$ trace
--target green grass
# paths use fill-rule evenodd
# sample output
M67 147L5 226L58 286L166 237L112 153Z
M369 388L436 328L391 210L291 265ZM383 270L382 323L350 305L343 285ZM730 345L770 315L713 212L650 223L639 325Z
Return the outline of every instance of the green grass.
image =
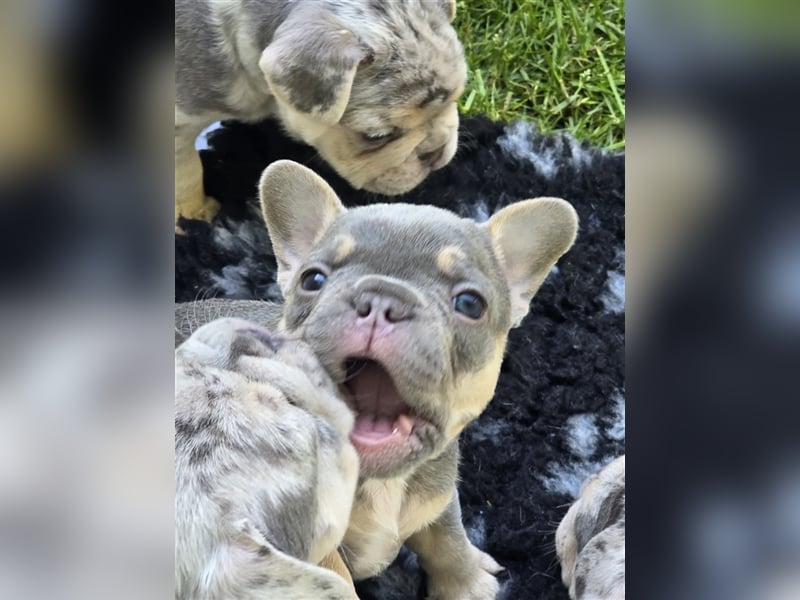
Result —
M543 132L568 131L597 145L615 149L625 148L624 0L458 0L455 25L465 49L469 71L469 81L459 103L462 115L485 114L492 119L507 121L519 118L535 121Z

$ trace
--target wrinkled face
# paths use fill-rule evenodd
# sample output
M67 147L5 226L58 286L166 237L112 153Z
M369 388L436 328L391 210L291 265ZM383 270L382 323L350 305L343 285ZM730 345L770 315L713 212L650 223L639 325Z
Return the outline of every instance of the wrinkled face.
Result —
M340 215L293 278L287 291L283 327L301 336L315 350L355 414L355 425L350 437L359 454L363 477L395 477L439 452L485 407L494 392L510 322L509 293L486 233L473 222L434 208L398 204L365 206Z
M346 77L336 66L318 67L328 85L315 87L307 83L295 86L307 92L290 94L290 102L277 102L281 119L290 132L316 148L320 155L342 176L357 188L388 195L402 194L414 188L432 171L447 165L456 153L459 123L456 102L463 91L466 79L466 66L461 45L452 27L441 12L417 3L375 3L369 18L353 14L338 15L369 51L357 66L343 113L336 123L330 123L315 113L316 109L329 107L338 102L337 95L342 93L341 83ZM313 100L309 91L312 87L316 91Z
M443 99L438 97L424 106L367 107L350 109L339 123L327 129L313 144L323 158L356 188L388 195L397 195L410 191L425 179L431 172L448 164L456 153L458 136L458 116L455 100L461 91L459 87Z

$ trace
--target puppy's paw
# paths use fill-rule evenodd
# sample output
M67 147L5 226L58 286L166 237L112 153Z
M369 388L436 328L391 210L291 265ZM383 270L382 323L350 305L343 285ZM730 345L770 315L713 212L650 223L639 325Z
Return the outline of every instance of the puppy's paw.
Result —
M220 203L214 198L201 193L188 197L176 199L175 213L176 233L184 233L178 225L178 221L181 217L192 220L201 220L210 223L220 210Z
M472 548L472 560L465 561L464 569L456 573L450 573L430 574L428 580L428 595L427 600L495 600L499 592L499 583L494 575L504 569L488 554L481 551L476 548Z

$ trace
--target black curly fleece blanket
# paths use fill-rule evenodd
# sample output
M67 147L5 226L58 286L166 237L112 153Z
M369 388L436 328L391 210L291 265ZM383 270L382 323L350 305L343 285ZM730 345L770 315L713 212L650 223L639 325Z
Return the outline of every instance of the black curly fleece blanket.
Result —
M482 221L507 203L536 196L559 196L570 202L579 213L580 227L576 244L558 263L532 302L531 313L511 335L496 394L485 413L463 433L460 493L464 521L471 539L507 569L501 576L504 600L567 600L554 547L554 531L585 478L624 450L624 155L594 148L567 135L542 136L530 122L494 123L482 118L462 119L458 154L448 167L433 173L423 184L397 201L439 206ZM186 235L176 235L176 302L215 297L280 300L275 280L275 261L256 203L256 183L266 164L286 157L309 166L329 181L347 207L388 200L384 197L354 190L322 162L312 149L287 139L272 121L253 126L228 122L208 135L209 148L202 152L206 191L222 203L222 210L213 223L182 221ZM424 583L412 554L404 551L392 567L379 578L358 584L362 600L424 599Z

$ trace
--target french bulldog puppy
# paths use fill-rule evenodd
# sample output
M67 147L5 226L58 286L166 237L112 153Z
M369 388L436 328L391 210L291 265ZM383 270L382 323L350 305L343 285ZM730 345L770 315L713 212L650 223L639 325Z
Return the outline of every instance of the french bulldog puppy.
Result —
M448 164L456 151L458 122L456 100L463 91L467 71L462 49L451 23L457 6L453 0L176 0L176 93L175 122L176 216L211 220L218 205L203 193L202 167L193 143L202 129L221 118L255 122L269 116L277 117L290 135L314 147L327 162L354 187L389 195L401 194L415 187L433 170Z
M579 498L569 509L556 530L556 550L562 567L562 578L572 600L625 600L625 459L624 455L612 461L584 483Z
M494 393L509 331L527 314L531 299L559 257L570 248L577 233L577 216L571 205L555 197L529 200L506 206L482 225L435 207L400 204L380 204L346 210L327 183L310 170L290 161L279 161L267 167L259 183L262 207L278 265L278 280L286 300L278 316L273 305L256 301L213 300L176 306L176 334L178 341L205 319L227 314L259 322L305 341L313 349L356 418L349 438L359 455L359 479L348 527L339 550L356 581L378 574L394 559L403 543L416 552L428 578L428 598L438 600L485 600L497 597L499 564L469 541L462 524L457 490L458 434L482 412Z
M201 327L176 350L176 403L175 424L176 498L175 502L176 536L176 600L263 599L267 598L351 600L357 596L345 567L339 571L346 579L316 565L336 553L349 519L358 473L358 456L347 438L353 426L353 416L310 348L301 341L282 338L253 323L231 318L215 320Z

